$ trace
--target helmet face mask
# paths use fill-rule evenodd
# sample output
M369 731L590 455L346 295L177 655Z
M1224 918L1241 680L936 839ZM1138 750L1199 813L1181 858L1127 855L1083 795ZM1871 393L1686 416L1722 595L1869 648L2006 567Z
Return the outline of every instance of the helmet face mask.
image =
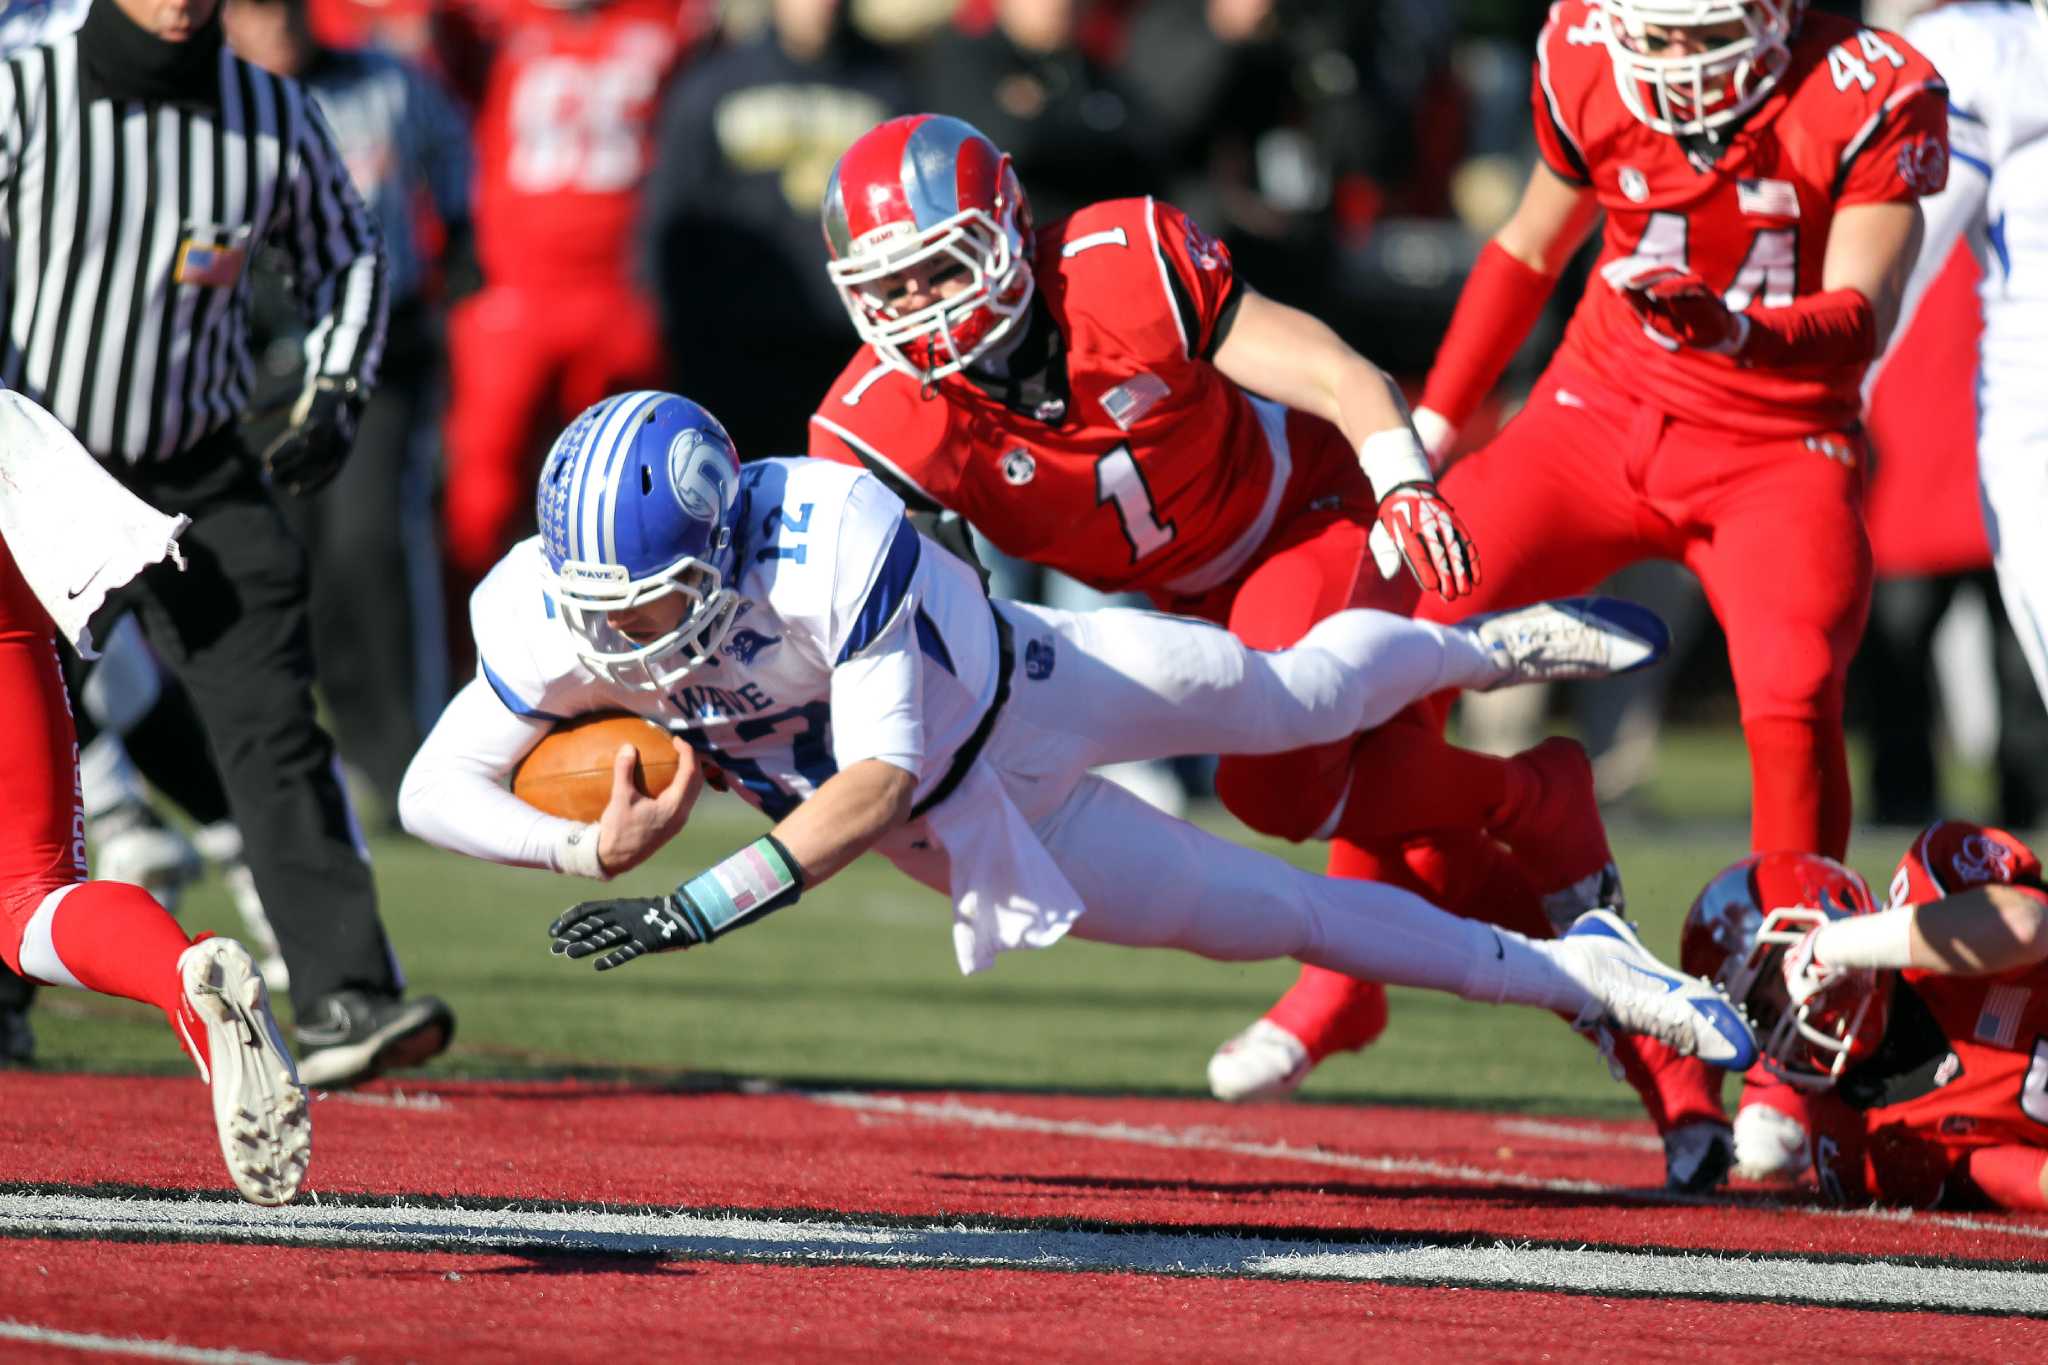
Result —
M1831 920L1876 912L1878 907L1859 875L1819 854L1773 853L1744 858L1710 880L1688 913L1682 934L1681 959L1686 971L1712 979L1747 1016L1756 1032L1764 1067L1787 1084L1812 1091L1831 1087L1848 1066L1870 1054L1882 1037L1889 1013L1890 973L1849 971L1794 1006L1785 972L1791 952L1812 932Z
M543 468L537 505L554 604L582 663L609 682L639 691L666 693L715 656L743 604L736 590L732 520L739 489L739 463L729 437L709 413L676 395L641 391L604 400L578 417L557 440ZM648 611L664 601L676 604L668 610Z
M1711 135L1762 104L1790 64L1790 43L1805 9L1805 0L1600 0L1598 15L1620 95L1633 116L1655 130L1676 136ZM1665 50L1673 36L1687 30L1704 30L1699 51L1673 52Z
M957 119L921 115L887 121L854 142L835 168L822 211L830 259L827 269L857 332L887 364L926 385L960 372L1014 334L1029 308L1035 285L1028 258L1029 209L1008 158L973 128ZM905 282L920 284L918 307L902 309Z

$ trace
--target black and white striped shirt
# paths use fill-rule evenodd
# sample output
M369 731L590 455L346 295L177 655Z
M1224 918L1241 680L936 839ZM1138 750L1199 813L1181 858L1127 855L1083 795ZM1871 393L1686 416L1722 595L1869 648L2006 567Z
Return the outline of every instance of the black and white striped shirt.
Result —
M247 400L249 262L263 241L278 245L291 263L294 292L313 327L306 340L309 376L354 374L367 388L381 356L388 304L379 234L353 189L326 123L299 86L221 51L218 107L81 98L77 33L13 55L0 65L0 266L7 267L0 381L47 407L100 459L137 463L176 455L235 418Z

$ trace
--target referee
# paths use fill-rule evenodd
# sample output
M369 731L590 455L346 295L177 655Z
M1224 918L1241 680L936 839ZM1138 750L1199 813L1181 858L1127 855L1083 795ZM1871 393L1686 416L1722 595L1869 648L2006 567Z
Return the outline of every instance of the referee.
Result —
M302 1078L310 1085L345 1086L438 1054L453 1033L453 1016L438 999L402 999L402 979L378 918L369 864L337 776L333 744L314 719L305 552L287 529L271 490L310 495L339 472L382 351L388 301L379 241L323 122L298 85L239 60L225 49L215 0L94 0L77 32L10 56L0 68L0 274L6 275L0 381L43 404L144 501L193 521L180 543L190 567L150 572L108 600L101 622L130 610L197 704L247 843L247 861L289 966ZM307 322L307 377L287 430L255 458L234 423L248 396L248 261L267 242L284 250Z

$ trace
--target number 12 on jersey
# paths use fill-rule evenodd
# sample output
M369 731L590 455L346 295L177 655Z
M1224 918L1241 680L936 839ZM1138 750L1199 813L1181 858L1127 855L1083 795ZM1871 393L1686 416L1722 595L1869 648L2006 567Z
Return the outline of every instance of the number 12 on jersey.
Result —
M1132 562L1136 563L1171 542L1176 534L1174 522L1160 524L1149 488L1128 445L1119 445L1098 460L1096 467L1098 504L1114 503L1123 532L1132 549Z

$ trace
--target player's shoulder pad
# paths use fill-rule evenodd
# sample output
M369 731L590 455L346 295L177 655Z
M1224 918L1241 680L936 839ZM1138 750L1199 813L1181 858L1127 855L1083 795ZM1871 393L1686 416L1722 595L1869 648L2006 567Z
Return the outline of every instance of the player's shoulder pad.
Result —
M1147 197L1109 200L1087 206L1052 225L1040 238L1036 255L1042 290L1070 340L1085 332L1098 340L1109 339L1127 355L1158 366L1203 355L1220 301L1227 298L1235 277L1228 250L1183 211L1165 202Z
M1585 0L1559 0L1551 5L1536 43L1535 74L1542 96L1566 131L1578 138L1582 133L1582 119L1589 101L1613 89L1613 65L1605 43L1602 19Z
M470 602L471 627L479 662L479 673L511 711L538 719L559 719L591 708L585 696L600 683L581 665L554 598L540 539L536 535L514 546L473 591Z
M777 620L811 638L823 660L837 662L850 626L859 616L874 584L888 576L888 561L905 553L897 538L907 526L904 501L871 474L837 463L803 457L754 461L743 470L744 520L738 542L742 595L767 607Z
M917 381L883 362L865 345L818 405L809 421L808 452L813 457L842 464L858 464L884 478L900 497L920 511L941 510L940 494L952 466L951 407L940 395L925 397Z
M1945 99L1945 84L1934 64L1903 36L1827 12L1809 11L1792 44L1792 60L1786 78L1794 108L1792 116L1807 128L1824 127L1844 129L1848 142L1868 132L1887 113L1921 92Z

